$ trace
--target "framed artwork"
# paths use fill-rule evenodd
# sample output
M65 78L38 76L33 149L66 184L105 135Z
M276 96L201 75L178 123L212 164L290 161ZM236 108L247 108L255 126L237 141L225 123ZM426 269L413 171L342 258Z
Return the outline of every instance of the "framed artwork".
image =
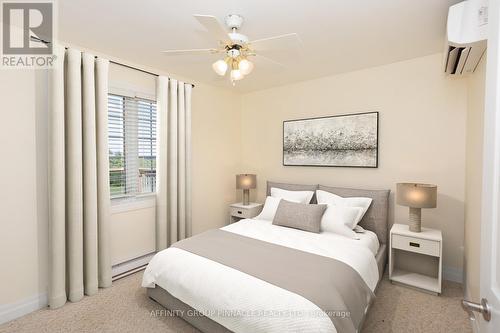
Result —
M283 166L317 166L378 168L378 112L363 113L294 120L283 121Z

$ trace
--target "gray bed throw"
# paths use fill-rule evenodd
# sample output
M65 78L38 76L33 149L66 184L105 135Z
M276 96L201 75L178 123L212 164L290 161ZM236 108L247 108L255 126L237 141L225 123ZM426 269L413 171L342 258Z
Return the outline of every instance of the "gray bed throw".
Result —
M206 258L235 269L302 296L317 305L331 320L339 333L349 333L359 331L367 309L374 297L373 293L356 271L348 265L342 262L331 258L310 253L216 229L208 231L176 243L172 246Z

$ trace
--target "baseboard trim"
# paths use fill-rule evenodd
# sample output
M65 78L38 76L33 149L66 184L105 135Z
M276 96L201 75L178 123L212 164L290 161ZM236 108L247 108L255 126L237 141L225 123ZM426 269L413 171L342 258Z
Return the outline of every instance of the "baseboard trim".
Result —
M5 323L20 317L32 312L43 308L48 305L48 297L47 293L42 293L14 303L2 305L0 307L0 324Z
M463 284L463 270L452 267L445 267L447 266L443 267L443 279L446 280L456 282L462 284Z
M5 323L48 306L48 293L41 293L41 294L33 296L17 302L8 304L0 305L0 324ZM121 275L126 272L136 269L147 264L156 253L151 253L128 261L124 263L119 264L112 267L112 275L113 277Z

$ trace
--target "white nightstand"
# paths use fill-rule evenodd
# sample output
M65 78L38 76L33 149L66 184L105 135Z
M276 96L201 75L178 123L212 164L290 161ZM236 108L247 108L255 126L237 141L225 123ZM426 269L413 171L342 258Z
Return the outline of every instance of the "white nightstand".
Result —
M263 208L263 204L257 203L249 203L249 205L244 205L240 202L241 203L234 203L229 206L229 217L230 215L229 223L233 223L238 221L242 219L251 218L255 217L255 216L259 215Z
M409 231L408 225L398 224L394 224L390 232L389 271L389 277L391 281L424 290L437 295L441 293L442 275L442 235L440 230L426 228L422 228L422 232L418 233Z

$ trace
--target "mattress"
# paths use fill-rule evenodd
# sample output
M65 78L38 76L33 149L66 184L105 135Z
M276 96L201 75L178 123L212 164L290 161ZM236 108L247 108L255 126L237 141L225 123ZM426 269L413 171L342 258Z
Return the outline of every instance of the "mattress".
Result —
M144 274L143 286L151 288L158 286L174 299L189 307L197 310L206 317L233 332L337 332L331 321L327 316L302 314L318 314L322 311L310 301L296 294L231 268L205 258L177 248L170 248L158 253L151 261ZM247 219L222 228L224 230L268 242L336 259L347 264L356 270L372 291L376 288L379 278L379 266L375 254L380 254L377 236L369 231L361 235L359 240L350 239L343 236L325 232L318 234L272 225L269 221ZM253 316L230 315L232 313L258 313ZM298 315L282 315L289 313L291 309Z

